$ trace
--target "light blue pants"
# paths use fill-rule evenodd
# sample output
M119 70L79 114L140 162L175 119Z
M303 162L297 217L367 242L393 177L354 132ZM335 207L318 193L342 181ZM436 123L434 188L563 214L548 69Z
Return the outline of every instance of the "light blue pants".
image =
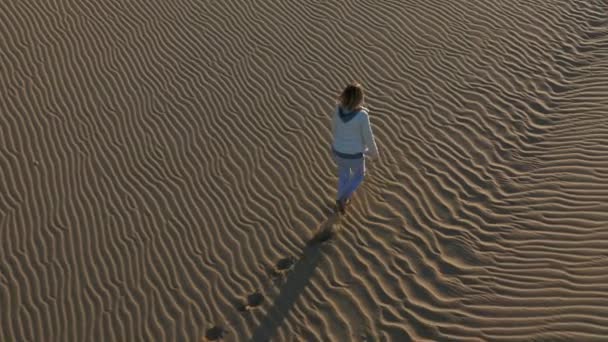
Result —
M365 174L365 158L353 159L347 159L339 157L332 153L334 161L335 161L338 167L338 183L337 200L345 200L351 197L351 196L363 181Z

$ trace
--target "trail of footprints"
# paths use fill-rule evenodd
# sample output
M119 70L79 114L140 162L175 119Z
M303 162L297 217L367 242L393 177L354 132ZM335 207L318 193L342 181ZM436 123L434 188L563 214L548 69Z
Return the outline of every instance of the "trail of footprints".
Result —
M288 256L278 260L274 265L270 266L268 272L269 278L267 283L262 290L256 290L246 296L244 300L236 305L237 311L243 314L251 311L263 305L266 301L266 293L270 286L276 284L272 281L283 279L294 269L296 265L305 255L302 254L298 257L292 256ZM339 231L335 225L321 230L314 234L312 238L308 241L307 246L312 246L324 243L334 238ZM232 319L223 324L214 325L206 330L204 340L207 341L213 341L220 340L228 334L228 327L232 325Z

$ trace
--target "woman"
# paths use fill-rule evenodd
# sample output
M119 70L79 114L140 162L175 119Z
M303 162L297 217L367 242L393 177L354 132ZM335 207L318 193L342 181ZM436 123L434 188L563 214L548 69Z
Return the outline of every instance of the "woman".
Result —
M374 159L378 158L378 150L373 135L367 109L363 107L364 95L362 86L358 83L352 83L344 89L338 99L338 103L332 119L332 131L333 135L332 150L333 157L338 167L338 187L336 203L336 209L341 214L345 214L345 208L354 192L364 179L365 171L365 156Z

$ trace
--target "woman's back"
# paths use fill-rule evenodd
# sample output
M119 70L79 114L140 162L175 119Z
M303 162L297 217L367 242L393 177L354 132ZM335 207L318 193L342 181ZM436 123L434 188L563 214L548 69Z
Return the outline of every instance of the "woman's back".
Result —
M349 112L339 106L335 110L332 120L333 134L333 141L332 145L334 150L340 153L351 154L365 153L367 152L371 155L377 155L377 149L373 137L369 120L368 110L364 106Z

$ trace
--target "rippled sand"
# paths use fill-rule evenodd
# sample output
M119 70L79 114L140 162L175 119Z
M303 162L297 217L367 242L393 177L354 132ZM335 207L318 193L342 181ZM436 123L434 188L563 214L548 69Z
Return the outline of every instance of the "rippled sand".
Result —
M608 2L601 0L512 1L508 0L436 1L76 1L3 1L0 11L0 341L193 341L221 339L228 341L566 341L605 340L608 330ZM367 86L369 108L382 159L369 167L368 177L345 218L331 215L336 178L329 153L331 112L337 92L353 78Z

